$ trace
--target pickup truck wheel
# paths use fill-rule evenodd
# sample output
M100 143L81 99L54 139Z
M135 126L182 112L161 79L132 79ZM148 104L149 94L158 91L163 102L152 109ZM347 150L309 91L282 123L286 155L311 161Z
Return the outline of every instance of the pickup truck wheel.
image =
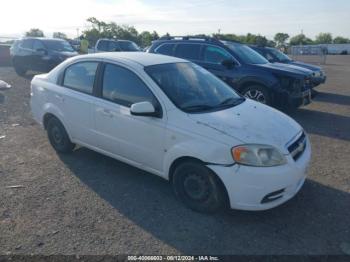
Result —
M72 151L74 149L75 145L71 142L67 133L64 127L60 121L56 118L54 117L49 120L49 121L47 125L47 132L49 140L51 144L56 151L60 153L68 153Z
M172 179L172 184L175 194L186 206L195 211L205 213L213 213L224 207L225 201L225 196L221 186L218 182L217 179L211 170L204 165L193 161L194 162L186 162L179 165L175 170Z
M271 96L269 92L265 87L258 85L252 85L243 89L242 93L244 97L251 99L264 104L271 105L272 103L272 101Z

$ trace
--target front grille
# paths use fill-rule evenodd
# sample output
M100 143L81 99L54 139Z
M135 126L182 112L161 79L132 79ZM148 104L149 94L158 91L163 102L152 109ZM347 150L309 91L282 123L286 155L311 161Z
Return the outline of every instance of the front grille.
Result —
M295 161L298 160L301 155L302 155L306 148L306 136L304 132L303 132L299 138L288 147L288 150L292 156Z

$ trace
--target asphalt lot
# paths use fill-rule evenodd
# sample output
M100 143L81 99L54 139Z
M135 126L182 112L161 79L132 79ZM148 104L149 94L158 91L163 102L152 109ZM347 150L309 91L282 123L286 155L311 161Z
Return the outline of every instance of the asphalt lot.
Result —
M296 111L292 116L303 126L310 136L313 150L312 161L307 182L297 196L282 206L268 211L258 212L229 211L214 215L203 215L189 210L176 200L169 185L160 178L84 148L78 148L73 154L62 156L56 154L49 144L44 131L31 119L29 105L31 76L24 78L18 77L11 67L0 67L0 79L9 82L13 87L6 91L0 91L0 254L191 254L350 254L350 56L329 56L324 67L328 75L328 83L317 88L320 93L310 105ZM7 188L15 185L24 186L17 188Z

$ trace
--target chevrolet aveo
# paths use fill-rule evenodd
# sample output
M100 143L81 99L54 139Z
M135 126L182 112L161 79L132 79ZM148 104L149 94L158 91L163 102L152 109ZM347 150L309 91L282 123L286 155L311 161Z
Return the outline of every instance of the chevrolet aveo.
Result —
M242 97L223 82L204 69L188 61L172 57L143 53L100 53L72 58L64 62L47 74L35 76L31 84L31 105L33 116L47 131L49 140L56 151L63 154L72 151L76 144L86 147L157 175L169 180L177 197L191 209L202 212L213 212L226 206L236 209L249 210L264 210L280 205L294 196L302 186L305 180L311 152L309 139L299 124L284 114L270 107Z

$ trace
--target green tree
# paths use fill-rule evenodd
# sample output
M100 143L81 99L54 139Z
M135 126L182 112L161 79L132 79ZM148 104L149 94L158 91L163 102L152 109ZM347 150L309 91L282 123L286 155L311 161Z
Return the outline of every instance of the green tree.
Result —
M43 31L37 28L34 28L30 29L27 33L26 31L25 36L30 37L44 37L44 35Z
M290 36L286 33L276 33L274 37L274 41L276 42L277 46L285 46L286 44L286 42Z
M61 32L54 32L53 34L53 38L66 39L68 38L66 34Z
M159 39L159 36L157 32L155 31L153 31L152 34L152 40L156 40Z
M333 39L333 43L336 44L343 44L350 43L350 39L344 37L338 36L339 37L336 37Z
M155 40L157 39L154 39L155 35L154 34L149 32L150 31L143 31L143 32L139 34L139 43L141 47L145 47L150 46L153 40ZM158 39L160 37L156 38Z
M304 34L300 34L295 36L290 39L290 45L306 45L313 44L313 41L309 38L307 38Z
M316 36L315 43L320 44L331 44L333 41L331 33L321 33Z

